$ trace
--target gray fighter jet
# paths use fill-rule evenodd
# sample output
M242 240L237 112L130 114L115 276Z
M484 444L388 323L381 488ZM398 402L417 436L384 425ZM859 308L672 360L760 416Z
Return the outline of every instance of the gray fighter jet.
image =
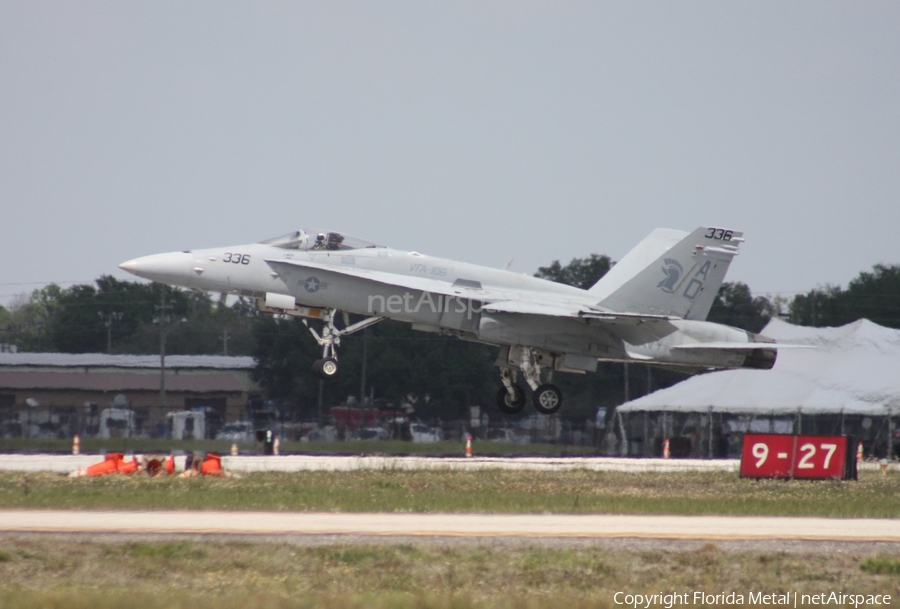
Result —
M658 228L631 251L590 289L584 290L517 273L392 249L333 231L301 230L253 244L151 255L122 263L119 267L140 277L171 285L256 298L260 311L302 317L323 351L314 371L327 380L339 372L338 348L343 337L387 318L411 323L414 329L444 334L501 347L497 362L502 383L496 398L501 411L519 413L526 403L525 391L516 383L519 372L532 389L535 410L548 415L562 406L563 394L551 381L554 372L583 373L595 371L598 361L639 362L695 372L710 369L743 368L771 369L778 349L772 339L705 320L729 265L743 240L743 233L716 227L701 227L691 232ZM349 314L361 315L364 319L352 323ZM318 331L308 320L322 321Z

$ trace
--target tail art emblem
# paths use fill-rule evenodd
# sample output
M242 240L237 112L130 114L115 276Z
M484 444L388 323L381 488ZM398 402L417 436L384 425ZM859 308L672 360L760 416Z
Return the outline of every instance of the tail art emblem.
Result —
M665 259L664 262L665 266L662 269L666 277L656 286L659 288L668 293L674 293L675 288L683 272L683 267L676 259Z

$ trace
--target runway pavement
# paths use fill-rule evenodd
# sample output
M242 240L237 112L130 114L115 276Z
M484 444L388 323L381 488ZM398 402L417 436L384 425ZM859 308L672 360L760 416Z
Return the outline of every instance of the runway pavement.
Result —
M611 539L632 538L683 540L790 540L868 542L900 542L900 520L767 517L582 515L415 514L379 513L255 512L223 512L59 511L0 510L0 533L25 533L191 535L331 535L378 537L555 538Z

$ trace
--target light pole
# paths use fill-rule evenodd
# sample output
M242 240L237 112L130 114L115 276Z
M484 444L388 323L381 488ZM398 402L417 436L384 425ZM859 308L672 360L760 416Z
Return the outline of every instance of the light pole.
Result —
M360 406L364 408L366 397L366 383L368 340L369 328L365 328L363 331L363 342L362 365L361 372L360 395Z
M105 313L98 311L98 315L103 322L107 329L107 353L111 353L111 340L113 321L121 321L125 315L121 312L111 312Z
M166 292L163 291L160 305L156 305L157 315L153 321L159 325L160 333L160 384L159 397L160 415L165 411L166 395L166 371L165 366L166 344L166 337L173 327L170 323L171 320L169 312L173 307L166 302Z

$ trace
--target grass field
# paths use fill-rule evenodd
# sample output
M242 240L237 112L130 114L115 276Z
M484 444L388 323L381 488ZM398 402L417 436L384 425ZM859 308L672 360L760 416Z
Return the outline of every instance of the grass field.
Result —
M564 549L535 545L437 544L397 544L300 546L287 543L260 543L182 540L168 541L118 541L44 537L0 537L0 606L9 609L55 608L76 609L110 609L126 607L205 609L330 607L335 608L544 608L615 607L615 593L646 594L700 591L711 594L734 592L748 596L750 591L816 593L836 591L858 594L900 595L900 554L859 551L840 552L727 551L715 544L701 544L688 549L612 548L597 544ZM705 603L697 606L727 606L723 603Z
M152 478L145 476L112 476L96 478L70 478L54 474L0 473L0 508L100 509L334 511L540 513L701 514L744 515L807 515L838 517L900 517L900 474L893 472L886 476L876 472L862 472L858 482L760 481L741 479L732 472L652 472L638 473L577 471L547 472L491 470L477 472L370 470L343 473L313 472L248 474L238 478Z
M317 607L335 608L545 608L616 607L614 593L645 594L701 591L710 594L764 592L892 594L895 607L900 596L900 550L896 546L812 545L809 552L771 542L769 548L737 549L722 544L676 543L649 549L641 542L582 542L570 548L545 544L478 541L362 544L350 542L308 546L284 542L185 538L177 539L0 535L0 604L1 608L117 609L121 607L220 609L251 607L279 609ZM413 471L378 470L340 473L317 472L249 474L239 478L159 478L139 477L69 478L53 474L0 473L0 508L387 511L391 512L596 513L813 515L847 517L900 517L900 473L862 472L859 482L750 481L725 472L626 473L609 472ZM729 606L715 602L691 606Z

